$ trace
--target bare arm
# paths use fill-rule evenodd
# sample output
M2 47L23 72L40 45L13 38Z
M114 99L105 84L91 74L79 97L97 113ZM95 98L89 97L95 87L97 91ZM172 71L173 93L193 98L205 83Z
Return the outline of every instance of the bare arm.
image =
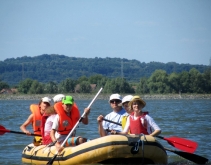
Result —
M86 125L89 123L88 116L90 112L90 108L85 108L84 110L85 114L82 120L82 123Z
M26 129L27 126L33 122L33 114L31 114L28 118L20 127L20 128L22 131L23 132L30 135L32 133Z
M107 134L104 129L102 125L103 120L103 116L101 115L97 118L98 124L98 131L101 137L108 135Z
M160 134L161 132L161 130L156 130L149 135L153 136L156 136Z
M52 129L50 133L51 140L53 141L53 142L57 140L55 136L56 130L54 129Z

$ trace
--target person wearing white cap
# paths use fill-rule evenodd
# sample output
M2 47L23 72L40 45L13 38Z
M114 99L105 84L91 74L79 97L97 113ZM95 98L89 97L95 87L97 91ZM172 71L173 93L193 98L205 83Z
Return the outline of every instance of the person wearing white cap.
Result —
M127 120L124 130L121 132L111 131L111 134L128 134L128 132L129 130L131 134L136 134L136 135L140 134L144 134L148 135L155 136L159 135L161 133L161 129L159 127L155 122L153 118L148 115L148 112L141 110L146 106L146 102L139 96L134 96L128 105L133 110L133 114L130 115Z
M127 115L125 109L123 109L121 104L122 100L121 96L118 94L112 94L109 99L109 102L111 107L113 111L106 115L105 118L105 119L120 123L121 123L122 119L122 117ZM101 137L110 134L110 131L106 131L109 130L114 130L120 132L122 131L122 127L116 124L114 124L110 122L104 121L103 118L104 118L103 115L99 115L97 119L98 123L98 130Z
M125 127L128 116L133 112L128 105L128 103L132 100L133 96L131 95L125 95L127 96L123 97L122 101L122 105L128 114L127 116L123 116L122 121L122 129L124 129L124 127Z
M30 105L30 109L32 113L33 114L30 114L26 121L20 126L20 129L25 133L29 135L31 134L31 132L25 128L30 124L32 124L34 133L40 135L41 135L41 122L42 116L44 113L46 108L50 106L51 100L49 97L43 97L39 102L38 104L32 104Z
M54 103L61 102L62 100L65 96L64 94L58 94L54 96L53 99Z

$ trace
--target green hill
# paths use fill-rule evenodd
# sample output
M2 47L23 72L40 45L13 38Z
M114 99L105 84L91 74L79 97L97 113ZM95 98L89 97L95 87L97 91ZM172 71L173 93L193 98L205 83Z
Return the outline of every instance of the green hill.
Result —
M201 65L180 64L173 62L165 63L157 62L153 62L147 63L136 60L132 60L117 58L97 58L99 57L91 58L82 58L70 57L63 55L58 55L52 54L50 55L46 54L33 57L27 57L27 56L15 58L10 58L0 62L0 80L5 82L11 85L15 85L19 83L22 79L30 78L44 83L52 81L58 83L67 78L77 79L82 76L89 77L96 74L100 74L109 78L124 77L127 81L134 82L139 82L141 77L150 77L153 72L158 69L164 70L169 74L174 72L179 73L183 71L188 71L193 68L195 68L201 73L210 67L209 66Z

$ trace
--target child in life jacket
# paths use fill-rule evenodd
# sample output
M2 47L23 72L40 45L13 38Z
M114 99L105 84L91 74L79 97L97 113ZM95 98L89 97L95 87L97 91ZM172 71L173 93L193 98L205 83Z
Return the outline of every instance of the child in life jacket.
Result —
M130 102L129 101L129 106L133 112L128 118L124 129L122 132L118 132L118 134L128 134L128 131L130 131L130 134L135 134L137 135L142 133L146 135L156 136L160 134L161 133L161 129L159 127L155 122L153 118L148 115L148 112L145 112L141 110L146 106L146 104L144 100L143 100L138 96L134 96ZM111 133L112 134L116 134L117 132L112 130Z
M43 145L47 145L51 143L52 141L50 135L50 134L52 127L54 119L57 113L56 112L54 108L54 106L49 106L51 107L46 108L44 115L42 117L41 131L42 137Z
M55 109L57 113L54 120L52 127L52 129L50 133L51 139L55 144L57 149L59 152L62 151L63 147L61 147L61 143L65 140L67 136L78 121L79 121L80 117L80 113L77 106L74 101L73 97L71 96L65 96L62 100L62 102L57 102L54 106ZM65 145L66 146L73 146L78 145L87 141L89 140L85 138L78 136L80 137L69 137L66 142ZM88 116L90 112L90 108L86 108L84 109L85 115L82 119L82 123L84 124L88 124Z
M51 102L51 99L47 97L43 97L38 104L31 104L30 107L31 112L32 112L27 119L20 127L21 130L28 135L31 135L31 133L27 128L28 125L32 124L33 130L34 133L39 135L41 136L35 136L34 139L34 145L36 146L42 144L41 131L41 122L42 116L44 113L47 107L49 107Z

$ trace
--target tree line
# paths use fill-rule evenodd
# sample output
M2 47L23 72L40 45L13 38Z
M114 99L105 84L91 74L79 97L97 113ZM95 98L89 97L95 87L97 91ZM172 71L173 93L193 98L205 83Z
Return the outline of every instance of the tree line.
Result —
M139 82L141 77L145 77L149 78L155 70L162 69L160 70L165 70L167 74L176 73L180 73L184 71L188 71L193 68L197 69L202 74L206 69L210 68L209 66L201 65L180 64L173 62L166 63L157 62L153 62L147 63L136 60L132 60L117 58L97 58L99 57L91 58L80 58L64 56L64 55L45 54L39 56L31 57L27 57L27 56L15 58L10 58L0 62L0 79L6 82L10 85L15 85L21 81L27 78L38 81L42 83L54 82L59 83L66 78L70 78L76 80L83 76L89 77L94 75L99 74L105 77L112 78L123 77L129 82Z
M180 73L173 73L169 74L164 70L155 70L150 77L139 77L140 81L136 83L132 82L128 82L125 78L120 77L114 78L109 78L104 76L100 74L93 75L89 77L83 76L75 80L75 79L68 78L63 80L59 83L51 81L46 83L41 82L28 78L19 82L16 87L17 87L19 93L28 94L41 94L72 93L76 92L81 93L91 93L98 89L102 87L104 88L103 93L128 93L135 94L133 93L142 94L166 94L171 93L173 94L182 92L183 93L191 93L206 94L211 93L211 71L209 68L202 73L200 73L197 69L193 68L189 71L184 71ZM0 80L0 89L9 88L8 84ZM92 88L91 84L95 84L96 88Z

